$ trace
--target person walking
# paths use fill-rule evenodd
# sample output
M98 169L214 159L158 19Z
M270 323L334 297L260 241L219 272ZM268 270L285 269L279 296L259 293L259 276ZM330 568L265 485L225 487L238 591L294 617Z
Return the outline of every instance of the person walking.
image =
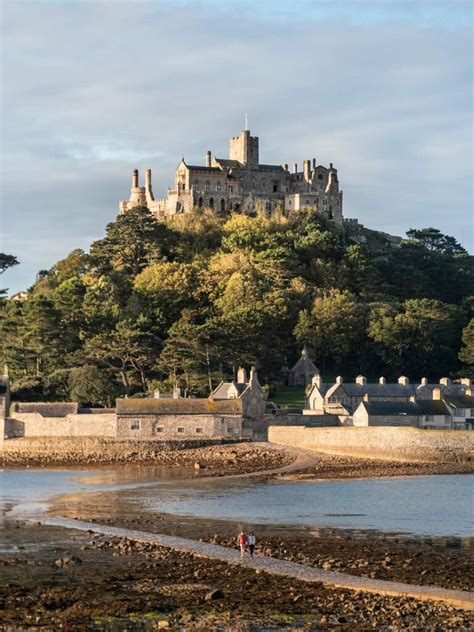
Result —
M238 538L238 542L240 549L240 558L244 558L248 542L248 537L246 533L242 530L239 535Z
M250 532L247 539L251 559L252 558L253 558L254 551L256 543L256 537L252 530Z

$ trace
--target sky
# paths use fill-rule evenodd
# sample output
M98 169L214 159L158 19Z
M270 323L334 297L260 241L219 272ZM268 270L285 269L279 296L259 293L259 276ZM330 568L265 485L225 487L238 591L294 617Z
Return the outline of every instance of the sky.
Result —
M38 0L34 2L1 0L1 181L1 251L16 255L21 263L4 274L0 285L14 292L32 285L39 270L47 269L75 248L88 249L91 242L104 236L105 225L117 216L119 199L129 199L131 170L152 168L154 196L163 197L173 184L174 171L182 155L190 164L203 164L207 148L220 157L227 156L229 136L240 133L247 112L251 134L259 136L261 163L291 164L316 157L319 164L335 163L344 195L344 214L371 228L403 236L408 229L433 226L458 239L469 251L473 249L472 130L473 3L461 0L381 0L373 1L263 0L94 0Z

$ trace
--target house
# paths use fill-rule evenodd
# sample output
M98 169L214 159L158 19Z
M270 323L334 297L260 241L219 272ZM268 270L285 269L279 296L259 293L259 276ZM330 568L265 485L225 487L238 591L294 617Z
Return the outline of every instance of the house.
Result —
M444 401L438 400L418 399L416 403L420 411L419 427L427 429L452 429L452 416L450 410Z
M232 439L240 439L242 434L242 418L243 402L239 399L233 399L214 401L208 398L200 398L192 399L186 398L172 399L147 398L143 399L117 399L116 404L117 428L116 435L118 439L158 440L169 441L173 440Z
M319 375L319 370L310 358L306 347L304 347L298 360L292 368L288 372L288 386L306 386L312 383L313 376Z
M474 397L469 394L462 395L440 394L443 402L449 410L452 418L452 427L455 429L474 429ZM438 397L438 391L435 391L433 396Z
M353 426L412 426L419 427L420 417L420 411L415 402L409 401L396 401L364 400L358 406L353 415Z
M244 419L260 419L265 415L266 405L266 397L259 383L256 369L252 366L248 380L245 368L239 367L237 375L237 380L227 381L222 381L208 398L212 401L239 400L242 402L242 412Z

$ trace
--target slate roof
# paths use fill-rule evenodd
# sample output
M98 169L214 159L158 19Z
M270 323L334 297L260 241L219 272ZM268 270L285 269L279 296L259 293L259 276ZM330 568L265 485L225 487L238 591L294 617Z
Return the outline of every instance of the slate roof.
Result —
M474 408L474 397L466 395L456 395L444 394L443 397L446 402L456 408Z
M15 403L15 411L19 413L37 413L44 417L64 417L69 414L77 414L78 410L78 402L40 402L20 403Z
M217 167L196 166L194 165L187 165L188 169L194 171L221 173L222 172L221 168Z
M300 357L295 364L290 370L290 372L299 373L308 373L319 374L319 370L312 361L309 357L306 349L304 348L302 352Z
M117 415L157 415L180 414L196 415L209 414L242 414L242 401L237 399L225 400L212 400L205 398L194 399L186 398L180 399L116 399L116 405Z
M284 168L280 165L259 164L258 169L259 171L276 172L285 172Z
M398 415L419 415L420 411L417 405L412 402L397 402L375 401L364 402L360 403L365 407L369 415L377 416Z
M425 400L419 399L416 403L421 412L425 415L450 415L450 412L446 405L443 401L439 400Z
M238 161L236 160L227 159L215 158L215 161L219 163L222 167L231 169L232 168L239 168L243 169L244 165Z

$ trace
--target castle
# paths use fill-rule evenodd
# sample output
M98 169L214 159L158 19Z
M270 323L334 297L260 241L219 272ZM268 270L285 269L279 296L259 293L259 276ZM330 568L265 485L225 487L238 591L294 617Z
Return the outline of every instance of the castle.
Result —
M151 168L146 171L145 186L140 186L138 169L133 170L130 199L119 203L120 214L136 206L147 206L156 219L161 220L176 214L191 212L195 207L212 209L219 213L239 212L250 214L260 207L270 213L278 207L288 212L306 208L314 210L341 224L343 220L342 201L343 195L339 188L337 171L331 162L329 168L316 164L316 159L303 161L303 170L299 171L296 162L290 172L288 164L280 165L259 164L259 139L247 129L229 139L229 159L213 157L211 151L207 151L204 166L188 165L182 157L175 174L175 188L168 190L166 199L155 199L152 189Z

